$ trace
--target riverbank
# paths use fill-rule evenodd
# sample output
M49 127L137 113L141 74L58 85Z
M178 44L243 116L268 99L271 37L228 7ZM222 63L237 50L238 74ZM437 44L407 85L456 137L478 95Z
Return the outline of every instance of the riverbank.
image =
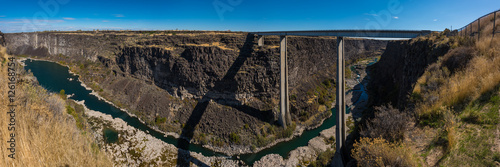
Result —
M146 125L135 117L129 117L127 113L119 109L114 105L108 101L104 101L102 98L98 98L97 93L77 79L77 74L70 74L66 67L61 66L55 63L49 61L38 65L32 64L35 68L34 72L38 72L37 76L43 76L41 82L50 87L52 87L50 91L58 91L64 88L68 94L76 93L72 99L85 100L86 106L94 110L107 114L116 119L121 119L130 126L162 141L171 144L175 147L175 143L178 141L174 137L164 138L165 133L160 133ZM271 154L278 154L284 157L294 152L292 150L302 146L307 146L312 139L316 137L323 129L330 128L336 123L329 113L331 118L327 118L328 122L321 118L322 124L321 128L306 131L304 126L298 126L290 137L278 140L274 140L265 148L255 149L252 154L246 155L240 153L243 151L240 151L232 155L241 154L237 156L229 158L243 160L248 164L253 164L254 160L259 160L264 156ZM212 149L205 149L200 145L192 144L189 150L193 152L201 153L207 157L217 155ZM240 148L233 149L235 148L226 147L226 151L228 148L235 150ZM48 75L53 73L57 76ZM29 66L31 62L26 61ZM68 84L72 86L64 86ZM249 148L247 151L251 151Z
M85 110L85 115L88 116L90 128L94 130L94 137L100 141L99 144L103 146L105 151L111 155L116 166L140 166L150 164L154 164L162 166L173 166L177 165L178 152L188 155L186 150L179 149L173 145L165 142L150 135L129 125L123 120L118 118L114 118L110 115L89 109L85 106L84 101L75 101L79 104L83 105ZM238 166L242 163L237 160L232 160L225 157L217 156L204 156L201 154L194 152L189 152L190 156L198 160L196 165L205 165L219 164L223 166ZM103 132L104 127L111 128L118 133L118 141L114 143L109 143L105 141Z
M307 146L299 147L291 151L286 159L281 156L277 154L270 154L263 157L258 161L255 162L253 166L256 167L281 166L307 166L310 162L315 161L318 155L326 151L335 150L335 142L331 139L335 137L335 130L336 126L332 127L324 130L320 132L319 136L314 138L309 141Z
M322 125L325 120L329 118L322 118L320 122L314 127L306 127L298 125L291 136L286 138L282 138L275 140L267 145L263 147L252 148L251 146L232 145L225 147L218 147L211 145L206 144L201 146L210 150L228 155L228 156L232 156L236 155L245 154L257 153L263 150L271 148L277 144L289 141L293 139L302 135L305 130L315 129ZM92 92L88 94L94 95L100 100L109 104L122 111L130 116L138 119L142 124L146 125L145 121L144 121L139 118L134 114L128 111L127 109L121 108L105 98L99 95L99 93L91 88L91 87L84 83L80 76L74 72L69 69L71 69L68 65L59 63L54 61L34 58L24 58L24 60L30 59L39 61L43 61L55 63L68 68L68 72L73 75L78 77L77 81L79 82L81 86L87 90ZM179 139L180 135L174 132L165 132L160 130L156 127L147 125L151 129L156 130L154 131L161 133L166 137L170 136L176 139ZM199 143L193 142L192 144L201 144ZM182 139L189 140L184 138Z

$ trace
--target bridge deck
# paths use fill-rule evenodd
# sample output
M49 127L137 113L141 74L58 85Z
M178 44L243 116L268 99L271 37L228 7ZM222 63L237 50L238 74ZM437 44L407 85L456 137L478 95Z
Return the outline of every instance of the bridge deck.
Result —
M352 37L359 37L382 38L414 38L423 35L431 34L431 30L314 30L312 31L277 31L255 32L251 32L249 33L263 36L268 35L291 36L331 36Z

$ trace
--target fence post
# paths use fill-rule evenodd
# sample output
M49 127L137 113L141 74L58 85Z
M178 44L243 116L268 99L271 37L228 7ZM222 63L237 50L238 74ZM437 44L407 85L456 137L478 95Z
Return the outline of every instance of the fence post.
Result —
M482 18L479 18L478 21L478 33L477 31L478 35L478 42L480 39L480 19Z
M492 37L493 39L495 34L496 28L496 10L494 13L493 28L492 33Z

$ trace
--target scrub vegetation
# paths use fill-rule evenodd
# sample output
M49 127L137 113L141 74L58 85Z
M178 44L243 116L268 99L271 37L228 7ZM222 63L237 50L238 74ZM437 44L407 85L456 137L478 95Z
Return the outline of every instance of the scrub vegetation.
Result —
M481 20L481 38L477 41L477 34L472 37L457 36L448 30L418 38L411 41L426 40L434 41L435 45L449 44L450 48L446 54L439 56L437 61L428 65L423 74L418 79L411 91L409 102L403 107L405 111L399 111L391 107L378 107L375 111L375 117L368 120L365 127L361 128L361 138L356 141L351 151L359 166L496 166L500 165L500 43L500 38L497 34L493 39L491 35L493 25L498 28L498 20L495 26L491 16Z
M81 116L57 93L50 93L34 82L34 77L30 74L23 71L22 67L18 66L17 70L18 72L16 88L16 124L15 131L16 149L15 159L12 159L7 156L8 143L3 140L8 139L11 131L6 130L9 122L8 115L3 112L0 116L0 123L2 126L0 132L0 137L2 141L0 145L0 166L112 166L112 162L109 159L96 143L88 130L84 128ZM0 70L0 94L4 97L7 95L7 65L5 49L0 47L0 58L2 63ZM8 111L8 98L1 98L0 101L0 111Z

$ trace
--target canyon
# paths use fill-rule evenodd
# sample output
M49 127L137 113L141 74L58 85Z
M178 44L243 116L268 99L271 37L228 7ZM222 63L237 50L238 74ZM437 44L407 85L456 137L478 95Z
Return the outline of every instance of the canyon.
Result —
M276 139L289 137L292 133L276 125L279 97L279 62L278 37L266 37L265 47L257 46L256 36L244 32L200 31L91 31L80 32L54 32L10 33L4 35L8 53L28 57L53 61L70 67L70 70L80 75L80 80L93 89L101 96L135 115L149 126L164 132L171 132L184 135L194 143L207 145L211 148L229 154L247 153L269 144ZM297 130L317 127L325 118L330 116L329 110L334 104L336 39L327 37L289 37L289 74L291 115ZM380 55L385 49L386 41L352 39L345 42L347 64L370 57ZM197 117L195 122L189 122L192 117Z

